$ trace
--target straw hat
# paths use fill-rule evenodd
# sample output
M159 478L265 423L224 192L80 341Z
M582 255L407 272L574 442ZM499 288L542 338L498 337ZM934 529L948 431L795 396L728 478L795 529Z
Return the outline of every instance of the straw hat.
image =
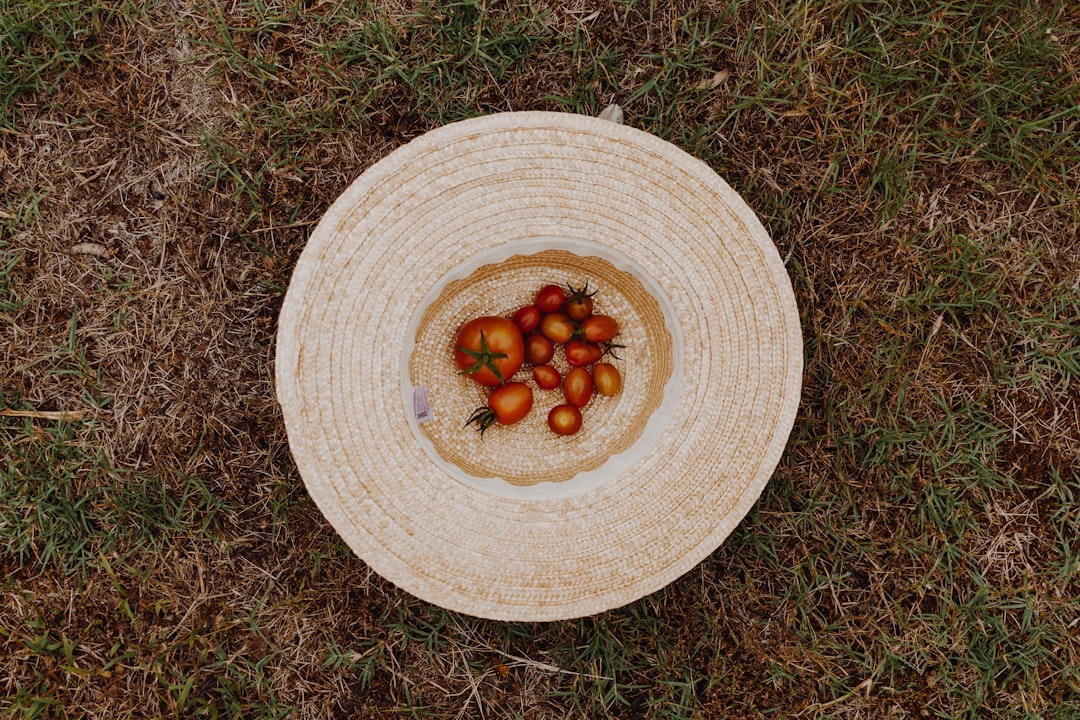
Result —
M751 209L708 166L655 136L603 119L560 113L525 112L492 115L446 125L408 143L365 171L328 210L299 259L281 312L276 357L276 381L292 452L311 497L351 548L378 573L417 597L467 614L503 620L549 620L589 615L628 603L667 585L716 549L752 507L780 458L797 411L803 362L799 318L789 278L775 247ZM520 425L492 427L482 437L464 422L485 397L482 387L459 374L451 356L460 324L479 315L510 315L546 283L583 285L597 291L595 310L619 319L623 391L612 397L595 397L585 409L582 432L562 438L546 429L547 409L562 402L559 391L536 390L533 412Z

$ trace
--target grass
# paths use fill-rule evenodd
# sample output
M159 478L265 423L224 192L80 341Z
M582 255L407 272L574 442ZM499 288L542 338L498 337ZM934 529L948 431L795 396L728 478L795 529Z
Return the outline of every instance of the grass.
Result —
M67 73L81 64L94 61L103 55L98 33L119 17L135 17L138 6L125 0L118 2L106 2L82 0L5 0L0 5L0 77L0 128L16 131L15 108L23 95L34 92L46 95L57 87Z
M618 1L593 7L562 3L140 2L0 3L0 411L0 478L0 716L27 717L980 718L1080 718L1080 580L1080 185L1080 16L1070 2L757 0L704 4ZM546 109L594 114L617 101L631 124L670 140L715 167L758 212L786 261L802 315L807 365L800 414L780 467L750 514L719 551L665 590L600 616L550 624L487 622L432 607L395 589L350 554L308 498L291 459L273 393L271 360L277 308L311 226L356 174L402 143L448 121L504 110Z

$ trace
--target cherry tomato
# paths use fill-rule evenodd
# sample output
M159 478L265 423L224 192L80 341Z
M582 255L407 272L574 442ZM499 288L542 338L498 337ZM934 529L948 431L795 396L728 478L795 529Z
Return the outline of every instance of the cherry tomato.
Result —
M511 320L502 317L484 316L469 321L463 325L458 334L454 355L457 368L481 385L492 386L504 384L518 371L524 359L524 342L521 332Z
M549 365L538 365L533 368L533 376L538 386L542 389L547 390L551 390L558 387L562 383L562 378L558 370Z
M524 347L525 357L531 365L545 365L554 357L554 347L551 341L540 334L531 334L524 339Z
M550 284L545 286L539 291L535 300L535 305L544 313L550 313L558 311L562 306L566 298L564 291L559 285Z
M533 404L533 394L529 386L521 382L510 382L493 390L488 399L488 405L495 414L498 422L504 425L509 425L520 421L527 415Z
M612 396L616 394L621 390L622 384L621 375L616 367L608 363L597 363L593 368L592 375L596 392L601 395L606 396Z
M540 325L540 331L542 335L551 341L557 343L565 343L570 340L577 328L575 323L566 315L560 312L553 312L543 316Z
M563 311L572 319L579 322L584 320L593 313L594 303L592 297L596 292L588 293L588 282L580 289L576 289L570 286L570 293L566 301L563 306Z
M600 360L603 355L603 351L600 346L594 343L583 340L572 340L566 344L565 349L566 360L569 365L576 367L591 365Z
M573 405L565 404L553 407L548 415L548 426L556 434L565 436L575 434L580 430L582 423L582 415L579 409Z
M531 388L522 382L510 382L493 389L488 398L488 404L477 409L467 421L466 425L475 423L481 435L495 422L504 425L509 425L519 422L526 417L533 405L533 394Z
M578 321L584 320L592 314L593 306L593 302L590 297L580 300L570 300L564 305L564 310L571 319Z
M514 313L512 320L524 336L536 331L539 326L541 317L541 311L534 305L529 305L521 308Z
M615 319L606 315L594 315L583 321L581 327L584 338L591 342L606 342L611 340L618 332L618 325Z
M584 367L574 367L569 370L563 380L563 395L568 403L579 408L588 404L592 397L594 386L591 374Z

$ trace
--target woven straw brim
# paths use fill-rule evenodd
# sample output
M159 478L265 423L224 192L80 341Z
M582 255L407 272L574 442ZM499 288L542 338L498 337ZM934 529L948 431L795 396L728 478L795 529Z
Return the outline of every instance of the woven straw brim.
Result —
M277 349L277 388L294 457L313 500L353 550L382 576L425 600L472 615L507 620L548 620L588 615L625 604L665 586L715 550L751 508L779 461L797 409L803 360L799 320L792 288L774 244L747 205L706 165L650 134L590 117L553 113L506 113L451 124L416 139L365 171L326 213L297 264L281 313ZM555 399L538 392L533 415L521 426L493 428L482 442L471 429L459 427L483 394L453 372L449 357L458 324L477 314L508 314L544 282L585 282L598 290L597 306L620 320L625 347L616 363L624 373L624 392L587 405L583 433L563 439L543 430L543 418ZM414 386L425 386L436 417L421 425L412 413Z

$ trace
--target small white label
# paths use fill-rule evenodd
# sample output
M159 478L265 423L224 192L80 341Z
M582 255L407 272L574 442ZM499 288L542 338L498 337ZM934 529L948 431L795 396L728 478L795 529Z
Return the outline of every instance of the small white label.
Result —
M418 423L422 423L433 418L433 412L429 400L426 385L421 385L414 388L413 395L413 400L414 414Z

